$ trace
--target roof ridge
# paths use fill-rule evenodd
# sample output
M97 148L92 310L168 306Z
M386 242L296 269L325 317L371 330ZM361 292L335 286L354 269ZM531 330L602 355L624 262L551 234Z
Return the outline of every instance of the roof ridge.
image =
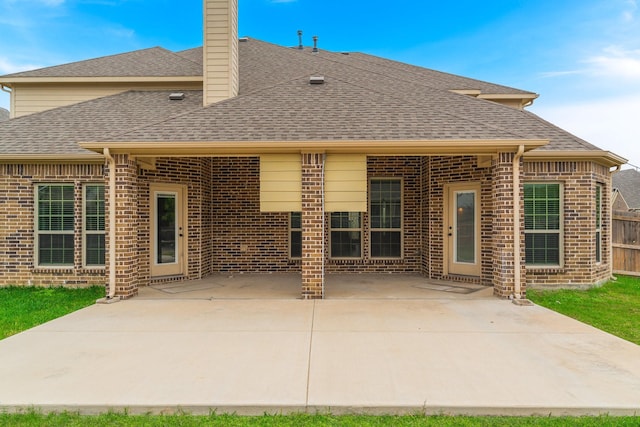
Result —
M155 46L147 48L139 49L131 51L107 55L103 55L98 57L90 58L74 61L69 62L62 64L55 65L42 67L30 70L27 70L0 76L0 78L11 77L18 77L22 74L37 72L43 71L48 69L52 69L85 63L93 61L100 60L108 58L113 58L128 55L133 53L140 52L149 51L158 49L169 52L174 53L167 49L160 46Z

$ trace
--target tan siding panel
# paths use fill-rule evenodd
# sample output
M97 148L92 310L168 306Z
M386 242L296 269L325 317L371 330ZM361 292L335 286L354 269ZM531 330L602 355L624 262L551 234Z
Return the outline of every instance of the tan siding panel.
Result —
M260 158L260 207L262 212L278 212L301 211L302 205L301 201L302 197L301 192L302 188L301 179L301 159L299 154L283 154L281 155L262 155Z
M343 211L358 212L367 212L367 162L366 155L362 154L351 154L349 155L327 155L325 163L325 209L329 212L339 212Z
M15 118L34 113L103 97L131 90L171 90L179 88L184 90L191 89L200 90L203 83L195 82L191 83L184 82L170 83L139 83L117 84L104 83L92 84L16 84L13 94L15 101Z

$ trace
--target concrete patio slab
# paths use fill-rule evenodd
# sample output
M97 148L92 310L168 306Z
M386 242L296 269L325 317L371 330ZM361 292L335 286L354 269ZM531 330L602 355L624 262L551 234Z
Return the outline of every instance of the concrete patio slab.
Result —
M88 413L127 409L131 413L166 413L180 410L206 414L213 410L246 414L317 411L376 413L416 413L552 415L640 414L640 347L540 307L519 307L506 301L478 294L462 295L441 292L442 298L413 299L329 299L320 301L239 299L134 299L108 305L96 305L0 341L0 410L14 411L37 406L46 411L72 410Z

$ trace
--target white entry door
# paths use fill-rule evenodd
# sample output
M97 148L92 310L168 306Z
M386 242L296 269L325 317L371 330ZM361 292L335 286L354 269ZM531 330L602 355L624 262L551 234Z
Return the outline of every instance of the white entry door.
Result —
M186 245L186 228L184 222L186 216L183 211L185 204L183 199L184 195L184 187L177 185L152 185L150 189L151 223L151 277L179 275L184 274L185 257L184 252Z
M480 241L480 185L475 183L465 184L446 185L446 204L445 239L448 274L475 276L481 276Z

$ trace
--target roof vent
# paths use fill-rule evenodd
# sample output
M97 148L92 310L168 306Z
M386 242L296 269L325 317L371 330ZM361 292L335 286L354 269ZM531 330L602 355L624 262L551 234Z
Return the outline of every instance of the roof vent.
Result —
M240 42L247 42L249 41L249 37L241 37L237 40Z
M174 92L176 93L171 93L169 96L169 100L174 101L178 100L182 100L185 98L185 94L182 92Z
M324 76L311 76L309 81L311 85L316 84L324 84L325 80Z
M303 32L302 30L298 30L297 33L299 39L299 43L298 48L299 50L303 50L304 49L302 35L303 37Z
M318 49L317 44L318 40L318 36L313 36L313 41L314 45L313 49L313 53L318 53Z

